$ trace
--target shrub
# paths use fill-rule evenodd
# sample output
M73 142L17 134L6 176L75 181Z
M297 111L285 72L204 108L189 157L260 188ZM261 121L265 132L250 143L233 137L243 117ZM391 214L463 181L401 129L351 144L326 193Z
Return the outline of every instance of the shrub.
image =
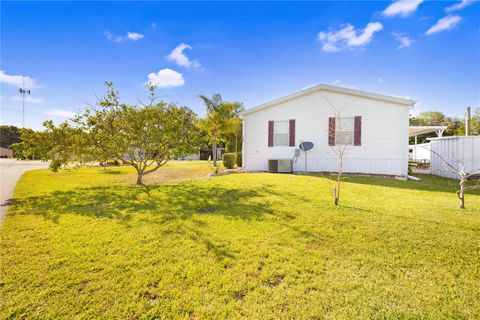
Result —
M217 174L218 174L219 168L218 166L213 166L213 165L209 159L208 161L209 167L212 173Z
M409 175L413 173L413 168L417 168L418 166L419 165L415 162L411 161L409 161L408 166L408 173Z
M242 159L242 152L237 152L237 157L236 161L237 167L241 167L243 166Z
M232 169L236 166L235 165L237 158L237 154L233 153L225 153L222 158L224 167L228 169Z

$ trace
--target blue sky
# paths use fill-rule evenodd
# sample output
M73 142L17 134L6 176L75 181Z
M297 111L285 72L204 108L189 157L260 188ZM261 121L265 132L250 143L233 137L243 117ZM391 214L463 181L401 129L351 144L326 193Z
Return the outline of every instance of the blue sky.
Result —
M167 101L189 106L202 116L204 108L197 96L220 92L225 99L244 102L247 108L319 83L347 86L363 90L409 97L419 101L415 111L438 110L450 115L463 116L465 106L478 107L480 101L480 4L468 0L427 2L416 1L389 2L215 2L173 3L151 2L134 3L126 2L1 2L1 84L1 124L21 125L21 102L18 98L19 76L25 76L32 93L26 104L26 126L38 129L46 118L61 121L71 113L84 108L104 93L103 82L112 80L126 102L133 103L147 96L144 84L152 80L160 86L157 93Z

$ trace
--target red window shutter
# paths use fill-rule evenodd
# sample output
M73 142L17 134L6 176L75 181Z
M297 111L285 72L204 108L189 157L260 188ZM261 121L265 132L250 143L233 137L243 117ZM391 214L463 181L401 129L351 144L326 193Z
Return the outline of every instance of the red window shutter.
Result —
M335 117L329 117L329 121L328 138L328 142L329 146L335 146Z
M273 147L274 143L274 121L268 121L268 147Z
M354 119L354 146L361 146L361 129L362 125L361 116L355 116Z
M290 147L294 147L295 145L295 119L291 119L290 121L289 119L289 145Z

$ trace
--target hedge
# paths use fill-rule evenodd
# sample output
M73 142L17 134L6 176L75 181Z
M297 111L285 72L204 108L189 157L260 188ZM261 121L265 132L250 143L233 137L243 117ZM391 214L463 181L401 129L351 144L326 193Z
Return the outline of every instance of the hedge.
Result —
M237 158L237 154L233 153L225 153L222 158L224 167L228 169L232 169L236 166L235 165Z
M241 167L243 166L242 159L242 152L237 152L236 156L237 155L236 161L237 167Z

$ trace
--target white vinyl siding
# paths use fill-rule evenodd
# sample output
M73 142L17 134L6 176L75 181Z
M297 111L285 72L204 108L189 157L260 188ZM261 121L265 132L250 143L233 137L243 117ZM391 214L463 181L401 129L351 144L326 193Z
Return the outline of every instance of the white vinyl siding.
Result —
M458 179L458 177L454 172L454 170L446 165L445 160L457 170L462 163L465 166L464 171L469 172L480 169L480 136L453 136L451 137L435 138L430 140L431 154L431 161L430 165L432 174L444 177ZM441 155L441 159L438 155Z
M358 173L396 175L401 176L407 174L408 164L408 144L409 106L354 95L350 95L323 90L320 90L297 98L279 103L275 105L244 116L244 143L243 147L244 167L245 171L268 171L268 159L294 159L295 148L282 147L268 148L268 128L267 123L273 119L296 119L296 127L295 138L297 142L309 141L314 143L314 148L308 152L308 170L314 172L334 172L338 170L338 159L332 147L328 145L328 118L335 117L335 112L327 102L325 97L336 106L345 106L342 110L342 116L350 118L357 116L362 116L362 145L354 147L347 148L344 158L344 171L348 173ZM301 151L299 159L294 163L294 171L304 171L305 153Z
M274 121L274 146L288 146L289 144L289 122L287 121Z
M338 118L337 116L336 120L335 129L335 144L338 145L353 145L354 135L354 118L352 117L344 117Z

